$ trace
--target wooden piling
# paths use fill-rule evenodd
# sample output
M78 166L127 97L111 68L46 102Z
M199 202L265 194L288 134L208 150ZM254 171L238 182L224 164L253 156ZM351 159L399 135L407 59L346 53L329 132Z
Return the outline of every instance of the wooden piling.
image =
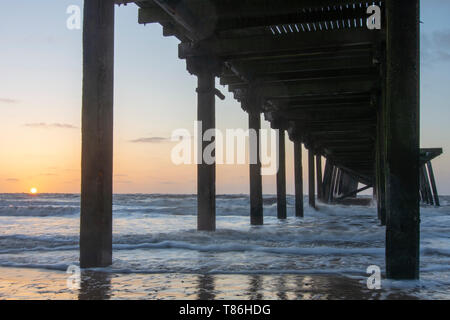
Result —
M313 152L310 148L308 151L308 165L309 177L308 175L309 183L309 203L310 207L315 208L316 208L315 199L315 171L314 154Z
M419 14L419 0L386 0L387 26L387 112L389 121L387 125L388 135L386 140L387 146L387 194L388 200L386 223L386 269L387 277L391 279L419 279L419 226L420 222L419 209L419 109L420 75Z
M429 178L430 176L430 181L433 193L434 201L434 203L436 206L440 206L439 195L438 195L436 183L434 174L432 166L431 161L430 161L426 163L426 165L428 170Z
M382 41L380 55L381 95L381 99L377 101L379 109L377 113L378 121L377 120L378 140L378 145L377 143L378 152L377 157L379 162L378 183L378 202L380 222L382 226L386 225L387 200L386 193L386 178L387 174L386 165L387 160L386 155L386 148L387 126L388 121L387 116L387 74L386 47L386 43Z
M422 168L422 170L424 173L425 180L426 184L426 189L429 200L429 203L432 205L434 205L434 200L431 185L427 170L426 166L425 164Z
M303 177L302 154L302 144L298 141L294 141L294 168L295 174L294 172L295 186L295 213L296 217L304 217L303 190Z
M249 121L249 129L256 132L255 140L250 138L250 150L256 151L255 155L256 159L251 159L250 168L250 215L251 225L263 225L263 207L262 184L260 153L260 139L259 134L261 127L261 117L259 112L252 108L248 109Z
M104 267L112 264L112 210L113 176L113 139L114 41L114 0L91 0L84 3L83 58L82 128L82 159L81 192L80 235L80 264L81 268Z
M322 185L323 190L323 194L321 200L328 203L329 201L330 192L332 179L333 169L333 167L328 159L327 158L325 165L323 180L323 187Z
M327 159L326 158L325 164L325 168L323 172L323 177L322 190L323 188L322 197L320 200L321 200L324 202L328 202L329 187L331 182L331 175L333 171L329 160Z
M198 145L201 151L198 158L200 162L197 167L197 186L198 208L197 222L199 231L214 231L216 228L216 214L215 209L216 188L215 184L216 180L216 167L215 162L211 164L206 163L205 160L200 158L206 147L212 142L202 140ZM197 90L198 96L198 120L202 127L201 135L204 135L207 130L215 128L215 77L212 71L205 65L203 70L197 74L198 80L198 86Z
M358 189L358 181L348 173L343 171L341 171L340 176L340 188L339 192L342 196L343 195L350 193ZM355 195L352 197L356 197L356 193Z
M425 165L422 165L420 168L420 172L422 179L422 183L423 191L425 199L425 203L432 205L434 205L430 183Z
M335 188L338 172L339 171L337 167L333 165L331 177L330 189L329 193L328 202L331 203L333 202L336 194L335 193Z
M340 169L336 167L335 179L334 188L333 196L336 197L340 196L341 192L340 190L341 182L341 177L342 173Z
M319 153L317 156L316 154L316 172L317 182L316 180L317 186L317 197L318 199L322 199L323 191L322 169L322 157Z
M278 139L279 145L279 162L277 176L277 215L278 219L287 219L286 196L286 179L285 156L285 130L280 128L279 133L279 141Z
M187 59L187 68L190 73L196 75L198 83L197 92L197 114L198 124L201 129L198 133L197 168L197 227L199 231L215 231L216 227L216 207L215 203L216 197L216 169L215 152L213 155L215 159L208 159L204 157L205 149L216 140L214 136L211 141L204 141L203 137L206 131L211 129L215 129L215 97L216 93L215 82L215 77L221 72L222 66L221 62L210 56L200 56Z
M385 140L386 136L384 123L385 123L383 110L385 109L385 89L382 89L382 94L380 99L377 99L377 104L379 108L377 111L377 129L376 150L375 157L376 155L375 172L375 182L374 189L376 190L377 210L378 217L381 225L385 225L386 221L386 198L385 191L386 193L385 182ZM382 71L382 75L386 74ZM381 81L384 83L386 81Z

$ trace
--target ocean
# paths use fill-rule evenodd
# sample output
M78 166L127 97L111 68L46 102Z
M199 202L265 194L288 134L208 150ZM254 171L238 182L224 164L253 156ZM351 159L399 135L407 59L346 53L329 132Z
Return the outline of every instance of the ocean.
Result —
M112 267L82 270L80 286L74 288L67 285L69 265L78 265L79 213L79 194L0 194L0 299L450 299L450 197L441 197L442 206L438 208L430 206L421 206L421 279L417 281L391 281L384 278L385 228L378 222L375 203L369 206L318 205L318 210L309 209L305 196L305 218L294 218L294 197L288 195L288 219L280 222L276 217L276 196L264 195L264 226L252 227L249 222L249 200L247 195L217 195L217 232L196 232L196 195L131 194L114 196L113 215L113 263ZM372 290L367 287L367 268L372 265L379 266L382 273L381 290Z

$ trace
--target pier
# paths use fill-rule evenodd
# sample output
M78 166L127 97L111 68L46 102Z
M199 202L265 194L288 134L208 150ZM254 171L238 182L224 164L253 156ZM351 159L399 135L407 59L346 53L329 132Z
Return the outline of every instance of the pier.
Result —
M152 0L143 1L107 0L86 0L84 8L83 57L82 168L80 251L80 267L100 267L112 264L112 176L114 40L114 11L116 5L135 3L139 7L138 24L160 23L164 36L173 36L180 40L178 58L186 60L187 71L198 78L198 111L196 120L202 121L202 131L215 128L215 98L225 98L215 86L216 77L225 85L249 116L249 129L260 130L262 116L275 129L279 129L279 169L276 176L278 218L286 220L286 170L285 135L293 142L295 170L295 216L303 217L303 191L302 144L308 151L309 206L316 207L316 202L337 203L372 187L377 200L380 223L386 226L386 276L392 279L417 279L419 275L419 250L420 200L427 204L440 205L431 160L442 153L442 149L420 149L420 91L419 0L388 0L371 2L352 0ZM215 210L216 185L215 164L198 164L198 230L214 231L216 227ZM263 225L261 164L259 160L249 166L250 224ZM373 3L380 9L380 29L367 27ZM203 153L204 145L198 151Z

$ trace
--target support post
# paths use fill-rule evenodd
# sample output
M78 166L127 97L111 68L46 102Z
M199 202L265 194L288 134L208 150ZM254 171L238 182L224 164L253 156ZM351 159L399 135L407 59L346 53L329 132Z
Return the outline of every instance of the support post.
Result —
M80 266L84 268L109 266L112 262L112 221L113 165L113 137L114 41L114 0L91 0L84 3L83 58L82 128L82 159L80 225Z
M303 192L303 177L302 154L302 145L300 141L294 141L294 168L295 190L295 213L296 217L304 217Z
M279 151L279 163L277 175L277 215L278 219L287 219L286 196L286 179L285 156L285 131L282 127L279 131L279 138L278 142L279 148L278 153Z
M381 99L377 100L379 108L377 114L377 128L376 151L376 161L375 184L374 189L376 189L377 211L378 215L381 225L385 225L386 221L386 186L385 180L386 176L385 173L386 169L385 162L385 118L384 114L385 110L385 87L384 85L385 81L383 81ZM382 77L386 73L382 72Z
M387 125L388 135L386 140L387 146L387 194L388 200L386 226L386 269L387 277L391 279L419 279L419 226L420 222L419 203L419 108L420 77L419 12L419 0L387 0L386 4L387 24Z
M378 114L380 120L378 129L379 139L379 171L379 191L378 200L380 220L382 226L386 225L387 204L388 200L386 196L387 159L386 154L387 146L386 142L387 132L387 92L387 71L386 42L381 42L381 66L380 70L382 82L381 85L382 86L381 91L380 111Z
M434 201L430 183L430 179L429 179L425 163L421 168L421 169L423 173L425 185L425 189L427 194L428 202L429 204L434 205Z
M336 190L335 192L337 180L339 172L339 169L335 166L333 166L332 172L332 176L331 181L330 190L328 202L330 203L334 202L334 201L336 194Z
M423 176L424 175L420 174L419 181L419 192L420 200L422 203L426 203L426 197L424 192L423 183Z
M255 132L255 135L250 134L249 140L250 142L250 215L251 225L263 225L263 207L262 184L260 152L260 139L259 134L261 127L261 119L260 112L256 109L257 105L252 108L248 108L249 122L249 126L250 132Z
M332 180L333 170L333 166L329 160L327 158L325 165L323 181L323 187L322 185L323 191L323 195L321 200L327 203L329 203L330 193Z
M374 187L372 186L374 185L368 185L366 186L356 190L354 190L344 194L337 199L338 201L343 200L347 198L355 196L359 193L369 189Z
M318 199L322 199L323 193L323 189L322 170L322 156L319 154L317 154L316 157L316 167L317 185L317 197Z
M308 157L309 185L309 203L310 207L315 208L316 208L315 201L315 173L314 154L313 152L310 148L308 151Z
M197 158L197 227L199 231L215 231L216 227L216 172L215 147L211 148L210 144L215 143L215 136L209 137L204 137L207 131L215 129L215 77L220 72L221 66L220 62L209 56L203 56L187 59L187 67L189 72L196 75L198 80L197 95L198 93L198 104L197 115L198 125Z
M337 198L338 197L341 195L341 180L342 172L338 167L336 170L336 174L335 187L334 194Z
M434 174L431 162L430 161L426 163L430 179L432 190L433 192L434 202L436 206L440 206L439 195L438 195L436 183Z
M344 171L341 171L340 182L341 185L340 190L340 194L347 194L357 189L358 189L358 181L352 176L348 173ZM356 197L356 194L353 196Z

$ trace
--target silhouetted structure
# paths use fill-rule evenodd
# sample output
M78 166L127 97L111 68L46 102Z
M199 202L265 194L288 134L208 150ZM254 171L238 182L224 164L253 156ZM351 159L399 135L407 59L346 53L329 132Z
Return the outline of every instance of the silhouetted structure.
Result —
M380 219L386 223L386 269L388 278L411 279L419 277L419 189L425 201L432 201L422 164L428 163L429 179L435 187L430 161L419 161L419 0L388 0L375 2L381 9L382 30L369 30L366 24L369 15L367 1L351 0L151 0L144 1L106 0L90 0L85 2L84 41L83 122L83 157L81 227L81 263L83 267L108 265L111 261L112 132L113 56L114 4L135 2L139 7L139 23L158 23L163 26L163 36L175 36L180 40L179 57L186 60L188 71L198 77L198 120L203 121L203 132L215 126L215 96L223 97L215 87L214 81L217 76L249 114L249 128L259 130L261 112L274 128L280 129L280 170L277 175L278 218L286 218L286 195L284 137L285 130L295 145L296 215L303 216L303 192L301 166L301 143L309 150L309 203L315 207L315 182L317 182L319 199L329 201L354 195L359 182L376 189ZM215 164L198 164L198 230L215 231ZM250 165L250 180L251 224L263 224L261 174L261 164ZM321 158L327 159L322 179ZM320 171L315 173L315 164Z

